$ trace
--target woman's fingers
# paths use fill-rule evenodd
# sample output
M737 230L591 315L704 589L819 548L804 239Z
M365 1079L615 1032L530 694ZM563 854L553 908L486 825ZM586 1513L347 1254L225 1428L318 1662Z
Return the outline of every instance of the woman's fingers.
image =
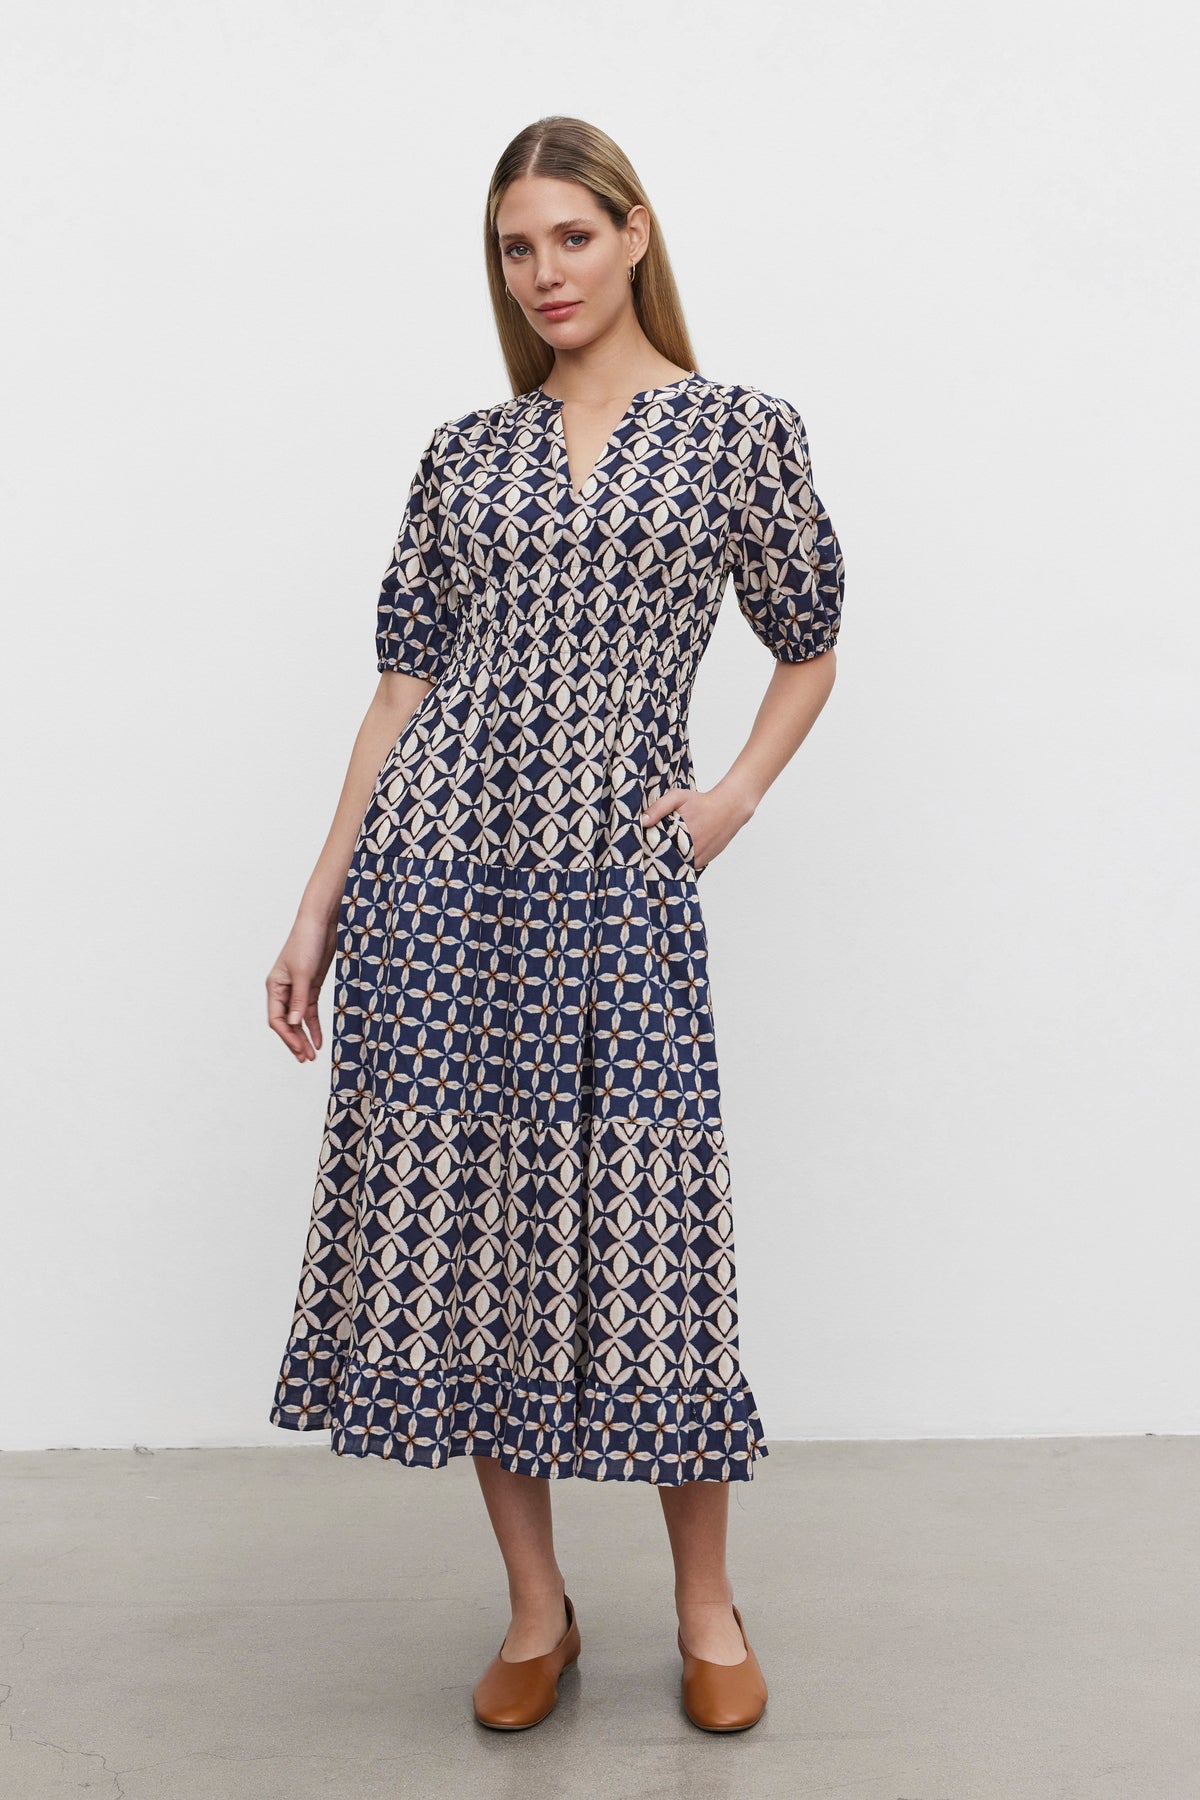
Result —
M687 787L673 786L655 798L641 815L641 822L645 825L656 823L671 812L678 812L684 819L687 831L692 841L697 872L704 867L711 858L700 861L697 840L699 827L689 819L684 808L684 803L695 796L699 790Z
M294 1033L301 1047L301 1060L314 1060L316 1053L316 1047L305 1032L305 1025L311 1031L316 1019L317 993L314 985L309 977L297 974L292 983L287 1012L287 1025ZM317 1032L319 1038L319 1026Z
M314 993L305 1014L305 1022L312 1042L314 1055L320 1050L322 1043L322 1035L318 1012L318 995Z
M284 963L277 963L266 979L268 1006L268 1024L300 1061L312 1060L317 1052L301 1028L307 1016L311 1027L316 1024L316 1047L320 1042L320 1030L316 1015L317 995L310 992L310 982L300 977L294 978Z
M681 801L695 790L676 786L666 790L653 801L641 815L642 824L655 823L668 813L677 810Z
M321 987L336 950L338 918L316 918L305 914L299 915L266 980L269 1025L301 1063L314 1060L322 1045L323 1036L318 1013L318 1001Z

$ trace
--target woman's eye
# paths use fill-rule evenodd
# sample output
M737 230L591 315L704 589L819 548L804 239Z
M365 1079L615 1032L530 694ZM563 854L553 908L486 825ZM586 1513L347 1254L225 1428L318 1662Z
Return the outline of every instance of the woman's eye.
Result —
M506 247L505 256L511 259L524 259L515 257L515 253L527 249L527 246L515 244ZM574 240L580 240L584 243L590 241L589 233L584 232L569 233L566 242L570 243Z

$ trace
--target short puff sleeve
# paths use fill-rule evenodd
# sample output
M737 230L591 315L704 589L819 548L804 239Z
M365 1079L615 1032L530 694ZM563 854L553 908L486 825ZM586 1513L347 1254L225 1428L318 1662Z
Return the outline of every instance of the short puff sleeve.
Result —
M434 430L413 477L393 554L382 583L377 608L376 643L378 671L398 671L436 684L445 669L456 621L448 601L449 575L441 545L440 502L446 467L446 449L449 426L443 423Z
M807 435L800 413L787 401L748 387L735 390L731 446L735 483L727 559L741 611L755 633L778 660L795 662L812 659L837 643L844 589L844 566L841 547L830 520L814 488Z

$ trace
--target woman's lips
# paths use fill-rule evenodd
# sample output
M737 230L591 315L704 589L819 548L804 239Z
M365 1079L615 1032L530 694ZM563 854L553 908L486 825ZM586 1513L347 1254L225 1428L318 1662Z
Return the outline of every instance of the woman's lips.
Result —
M573 302L560 305L546 306L539 309L545 318L552 321L560 320L570 316L579 303Z

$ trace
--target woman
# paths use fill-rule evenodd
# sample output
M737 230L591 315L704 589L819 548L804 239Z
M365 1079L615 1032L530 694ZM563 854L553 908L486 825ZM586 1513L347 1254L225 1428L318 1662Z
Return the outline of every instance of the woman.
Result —
M581 1639L553 1546L549 1477L641 1481L657 1485L674 1562L684 1709L704 1729L741 1730L761 1716L767 1691L726 1575L727 1490L767 1454L754 1397L740 1366L729 1181L697 876L727 847L809 731L831 688L843 589L842 550L813 486L804 423L789 402L697 372L658 223L628 160L600 130L557 116L527 127L501 156L488 195L485 242L493 305L514 397L437 426L420 460L378 606L378 691L361 726L332 828L268 986L270 1024L301 1063L321 1047L317 992L337 950L331 1090L307 1252L271 1420L286 1429L331 1428L333 1451L432 1467L471 1454L508 1576L512 1622L473 1696L479 1721L510 1730L546 1717ZM686 719L692 683L730 573L743 614L778 662L744 750L711 790L695 788Z

